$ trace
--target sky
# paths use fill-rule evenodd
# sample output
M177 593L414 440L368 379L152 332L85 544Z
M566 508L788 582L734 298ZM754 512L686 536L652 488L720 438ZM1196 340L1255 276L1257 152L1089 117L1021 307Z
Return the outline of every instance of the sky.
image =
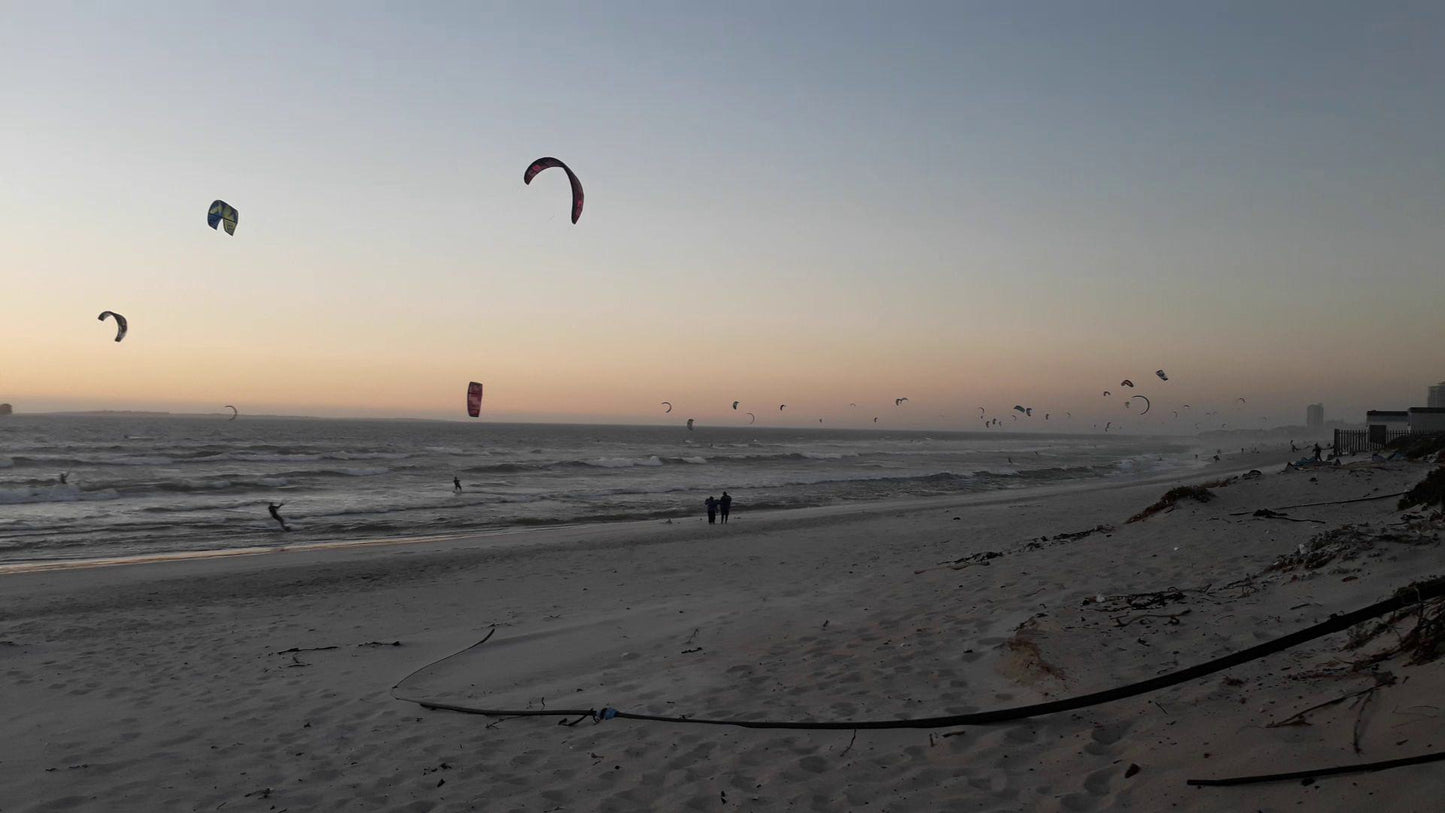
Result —
M1154 400L1155 431L1184 428L1172 411L1218 409L1237 426L1303 423L1305 404L1324 401L1327 418L1362 419L1364 410L1424 405L1426 386L1444 379L1445 223L1445 7L1437 3L1221 2L250 3L0 3L0 397L19 411L145 409L384 417L462 418L467 381L486 383L488 420L739 423L747 410L773 425L856 425L970 429L1017 404L1074 415L1078 426L1123 416L1117 383L1127 377ZM544 154L566 160L586 186L586 211L573 226L565 175L552 169L524 187L522 170ZM235 237L206 228L204 213L217 197L241 211ZM131 320L124 343L94 315L109 308Z

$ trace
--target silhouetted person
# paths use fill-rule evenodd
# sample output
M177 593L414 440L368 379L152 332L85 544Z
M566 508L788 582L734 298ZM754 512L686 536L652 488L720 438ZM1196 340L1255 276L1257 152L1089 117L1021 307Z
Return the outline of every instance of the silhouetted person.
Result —
M1316 462L1321 461L1322 447L1316 442L1313 447L1313 457Z
M272 503L267 506L271 517L277 521L283 531L288 531L290 530L281 514L280 516L279 509L285 505L283 504Z
M728 493L724 491L719 501L720 514L722 523L726 524L728 521L732 499Z
M454 476L454 493L462 493L462 486L459 477Z
M1295 443L1291 439L1290 444L1290 448L1291 452L1297 452L1298 450Z
M59 483L63 485L67 484L67 481L69 472L62 472L59 476Z
M716 515L718 506L718 502L710 495L704 502L707 514L709 524L714 524L716 520Z

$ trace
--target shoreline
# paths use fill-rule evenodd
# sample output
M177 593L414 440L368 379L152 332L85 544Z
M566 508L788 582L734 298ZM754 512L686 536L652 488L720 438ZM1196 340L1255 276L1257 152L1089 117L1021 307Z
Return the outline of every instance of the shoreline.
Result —
M671 523L672 519L652 518L518 525L450 533L435 533L418 536L388 536L343 540L325 540L282 545L200 549L117 556L0 561L0 579L17 574L62 570L147 565L194 560L208 560L316 551L341 551L373 547L472 542L522 535L544 535L550 531ZM1101 477L1080 481L927 497L908 497L782 509L769 509L747 514L752 518L804 516L808 513L863 513L929 506L992 504L1033 497L1161 483L1181 482L1197 477L1215 478L1237 476L1259 466L1281 466L1293 457L1290 453L1258 452L1233 455L1251 457L1252 464L1242 469L1239 461L1230 460L1141 477L1115 480Z

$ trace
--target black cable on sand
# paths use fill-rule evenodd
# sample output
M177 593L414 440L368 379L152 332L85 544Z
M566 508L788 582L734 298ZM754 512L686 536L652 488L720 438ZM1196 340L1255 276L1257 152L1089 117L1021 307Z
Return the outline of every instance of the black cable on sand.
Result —
M1283 781L1310 779L1343 774L1369 772L1445 760L1445 751L1391 760L1282 773L1237 777L1221 779L1189 779L1186 784L1194 786L1233 786Z
M401 685L421 671L482 645L492 634L466 649L415 670L392 688L392 697L427 708L488 716L548 716L575 717L589 715L595 720L622 719L679 724L729 726L757 729L821 730L882 729L921 729L996 724L1095 706L1140 695L1203 677L1349 628L1360 623L1445 594L1445 578L1438 578L1401 588L1390 598L1349 613L1334 615L1320 623L1240 651L1190 667L1131 684L1069 698L1016 707L961 714L908 719L822 721L726 719L635 713L607 707L600 709L520 709L490 708L398 695Z

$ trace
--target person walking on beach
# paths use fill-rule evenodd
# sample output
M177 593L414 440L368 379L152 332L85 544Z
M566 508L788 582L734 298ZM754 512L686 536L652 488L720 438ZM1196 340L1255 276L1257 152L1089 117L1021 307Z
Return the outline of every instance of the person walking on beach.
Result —
M715 524L718 504L714 497L710 496L704 502L707 514L708 524Z
M454 493L462 493L462 486L458 476L454 476Z
M1321 461L1322 447L1316 442L1313 447L1313 459L1318 462Z
M724 490L719 501L720 514L722 523L725 524L728 522L732 500L731 496Z
M267 506L271 517L277 521L284 532L290 530L281 514L280 516L279 509L285 505L283 504L272 503Z

